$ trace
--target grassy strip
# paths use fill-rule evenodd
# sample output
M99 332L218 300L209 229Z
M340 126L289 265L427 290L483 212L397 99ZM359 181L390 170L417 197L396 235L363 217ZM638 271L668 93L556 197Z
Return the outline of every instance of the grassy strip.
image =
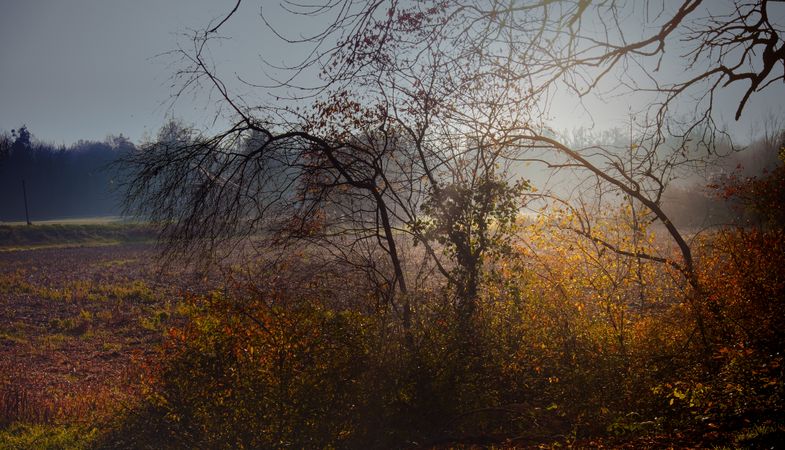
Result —
M16 423L5 429L0 429L0 450L43 449L72 449L76 450L90 448L98 433L97 429L93 428L88 429L83 427L71 425L45 425L23 424Z
M115 245L121 243L150 241L155 238L155 231L149 224L131 223L109 223L107 224L53 224L28 226L24 225L0 225L0 251L24 250L38 248L58 248L85 245Z

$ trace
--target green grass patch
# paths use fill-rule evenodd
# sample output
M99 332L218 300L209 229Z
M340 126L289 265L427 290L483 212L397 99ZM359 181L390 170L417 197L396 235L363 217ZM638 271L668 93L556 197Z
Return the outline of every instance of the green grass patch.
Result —
M98 430L94 428L85 428L80 426L36 425L15 423L4 429L0 429L0 450L43 449L49 450L62 449L77 450L90 448L98 435Z
M148 242L155 239L155 230L150 224L118 222L100 224L96 223L72 224L59 223L55 224L13 225L0 225L0 251L26 250L40 248L57 248L75 246L96 246L135 242Z

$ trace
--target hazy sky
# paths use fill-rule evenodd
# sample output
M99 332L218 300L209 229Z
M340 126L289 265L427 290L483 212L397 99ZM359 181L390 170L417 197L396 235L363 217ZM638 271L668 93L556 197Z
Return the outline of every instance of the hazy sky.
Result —
M234 0L0 0L0 130L9 130L25 123L38 138L50 141L70 143L79 139L103 139L108 134L123 134L137 141L146 132L154 133L161 125L167 112L166 102L171 92L169 78L173 71L171 58L154 56L174 48L188 29L200 27L231 9ZM247 2L240 16L233 20L227 31L243 26L250 32L264 29L258 18L258 3ZM197 120L201 111L185 107L174 112L188 120ZM269 51L260 44L257 52Z
M69 144L79 139L103 140L108 134L123 134L138 142L146 133L154 134L169 113L200 126L212 116L204 110L204 102L191 103L186 98L173 112L168 109L167 100L171 93L172 58L155 56L188 42L181 36L191 28L198 28L226 14L235 5L233 0L0 0L0 130L7 131L25 123L37 137L46 141ZM258 16L260 1L244 1L239 12L221 31L234 37L222 45L216 59L224 76L262 74L261 54L271 61L281 61L296 51L283 47L269 35ZM785 91L783 84L779 83L760 95L754 96L745 113L744 121L733 126L740 132L747 132L763 115L780 110ZM550 115L560 118L556 128L565 129L592 122L575 106L575 100L569 97L557 99ZM593 102L594 119L600 124L624 122L628 110L626 97L606 103ZM726 118L731 121L733 109L730 105L738 99L738 93L731 92L720 101L728 101ZM282 19L276 24L288 30L304 29L302 23L284 23Z

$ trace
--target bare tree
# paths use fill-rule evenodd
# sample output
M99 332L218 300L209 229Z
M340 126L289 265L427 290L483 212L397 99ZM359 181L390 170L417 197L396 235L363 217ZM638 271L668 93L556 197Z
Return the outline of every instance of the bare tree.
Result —
M696 290L698 286L690 245L660 206L662 194L676 167L694 163L694 147L711 151L719 130L713 118L715 93L723 87L745 81L750 83L736 110L737 120L753 94L781 78L772 69L784 61L780 31L769 16L770 1L735 2L727 12L713 13L716 4L704 5L700 0L631 2L465 0L412 2L340 0L319 5L284 2L288 13L308 19L323 18L325 27L309 36L290 38L262 10L262 20L287 44L310 44L311 52L265 89L275 92L276 101L250 106L227 86L209 57L210 44L241 5L194 35L191 47L176 50L184 65L176 76L181 88L176 95L204 87L218 95L234 121L225 131L208 136L186 131L172 140L166 134L131 158L134 174L127 186L131 206L162 224L165 238L177 249L203 248L211 252L250 235L272 237L267 243L306 242L322 246L341 258L368 267L369 243L386 256L390 270L372 269L387 288L388 304L399 313L404 330L410 330L414 311L403 249L407 240L420 244L433 267L455 288L462 317L472 316L486 258L502 247L528 184L522 163L539 163L549 170L580 170L599 186L597 193L620 192L651 220L662 224L679 249L681 260L612 245L592 233L589 217L574 230L619 254L666 263L678 269ZM595 93L646 92L654 94L653 105L638 116L639 132L624 154L602 144L576 150L549 130L545 112L556 89L566 89L579 99ZM674 46L688 55L683 78L659 79L656 75L666 50ZM678 100L694 93L699 97L687 120L676 121L672 112ZM639 26L627 21L640 16Z

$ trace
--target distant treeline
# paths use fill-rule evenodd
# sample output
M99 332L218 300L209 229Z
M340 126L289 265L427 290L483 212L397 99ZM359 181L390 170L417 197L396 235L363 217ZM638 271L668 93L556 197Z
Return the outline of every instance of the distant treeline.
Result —
M23 180L26 187L27 202L31 221L61 218L118 215L121 211L119 194L116 189L118 167L112 164L136 147L123 136L110 137L104 142L81 141L69 146L48 144L36 140L25 126L0 134L0 221L25 221L25 206L23 192Z
M69 146L58 146L36 140L26 127L23 126L10 132L0 132L0 221L25 221L25 208L22 183L25 182L31 221L53 219L116 215L121 213L122 196L118 188L120 165L116 163L129 152L137 150L134 144L121 135L108 137L104 142L81 141ZM785 156L785 132L768 132L766 137L752 143L743 151L717 150L726 156L704 166L695 173L669 185L662 198L663 207L678 225L690 227L704 227L722 224L739 224L763 221L766 215L754 203L762 198L756 189L757 184L766 183L778 186L783 175ZM613 141L614 136L598 136L579 129L571 140L574 147L579 148L590 145L600 138ZM179 128L173 121L160 130L158 141L168 140ZM618 145L623 146L625 135L617 130L612 130ZM775 203L783 200L781 190L774 189Z

